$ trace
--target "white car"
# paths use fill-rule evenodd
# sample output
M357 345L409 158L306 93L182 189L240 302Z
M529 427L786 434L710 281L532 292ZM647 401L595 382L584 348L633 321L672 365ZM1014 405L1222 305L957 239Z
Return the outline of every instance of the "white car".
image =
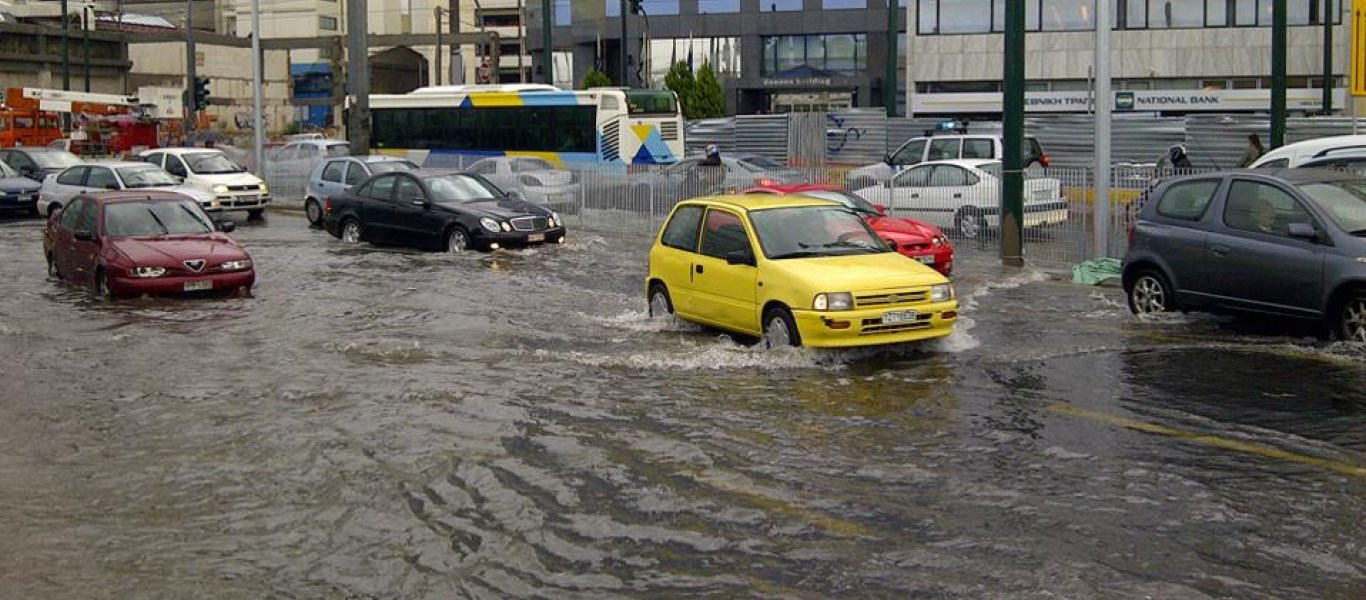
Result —
M143 162L103 162L81 164L69 167L57 174L50 175L43 181L37 204L40 214L51 215L80 193L108 190L149 189L173 191L190 197L206 207L213 203L213 194L182 185L180 181L160 167Z
M509 194L546 207L563 214L577 213L580 186L574 172L558 169L550 162L541 158L500 156L483 159L471 164L467 171L484 177Z
M977 238L996 221L1000 211L1001 162L994 160L950 160L918 164L896 175L890 182L858 189L853 192L870 203L886 205L892 215L925 221L946 230L952 228L965 238ZM1037 178L1025 180L1024 227L1037 227L1062 223L1068 220L1067 202L1062 197L1061 181L1051 178Z
M305 177L320 163L325 159L350 156L351 152L349 142L342 140L334 140L324 139L320 137L292 141L267 153L267 163L262 169L263 174Z
M1004 146L1003 137L996 135L945 134L926 137L915 137L908 140L878 163L851 170L846 176L846 180L859 187L887 181L896 173L923 162L964 159L993 159L999 161L1003 158ZM1035 137L1025 136L1023 154L1025 168L1037 164L1046 168L1050 161Z
M144 161L162 167L171 174L182 178L185 186L213 194L211 203L203 206L206 211L213 212L244 210L252 217L258 217L270 201L269 191L265 182L228 158L221 150L209 148L164 148L144 151L137 156Z
M1249 167L1255 169L1292 168L1301 167L1305 163L1343 153L1360 152L1366 149L1366 135L1344 135L1312 139L1282 146L1268 152L1252 163Z

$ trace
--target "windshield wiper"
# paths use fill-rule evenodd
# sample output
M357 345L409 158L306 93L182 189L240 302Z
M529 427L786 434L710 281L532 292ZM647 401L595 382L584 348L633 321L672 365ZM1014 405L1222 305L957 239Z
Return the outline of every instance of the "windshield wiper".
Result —
M826 248L851 248L865 250L873 252L882 252L886 250L869 244L851 241L837 241L819 245L818 247ZM802 248L813 247L817 247L813 245L799 244Z
M771 257L773 259L781 259L806 257L825 256L825 253L806 250L801 251L795 251L776 255Z
M1350 235L1355 236L1366 236L1366 229L1360 229L1354 230L1349 232Z
M170 234L169 230L166 226L150 207L146 210L156 223L163 229L163 233L161 235L165 236Z

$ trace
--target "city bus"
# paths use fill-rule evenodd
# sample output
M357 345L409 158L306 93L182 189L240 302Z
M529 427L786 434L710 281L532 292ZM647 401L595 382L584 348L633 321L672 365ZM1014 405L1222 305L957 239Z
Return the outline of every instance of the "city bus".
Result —
M580 91L563 91L547 84L509 85L447 86L423 88L401 95L370 95L372 145L377 153L405 156L429 167L463 167L478 159L494 156L515 156L543 158L559 168L578 170L674 163L684 154L683 121L676 96L671 91L598 88Z

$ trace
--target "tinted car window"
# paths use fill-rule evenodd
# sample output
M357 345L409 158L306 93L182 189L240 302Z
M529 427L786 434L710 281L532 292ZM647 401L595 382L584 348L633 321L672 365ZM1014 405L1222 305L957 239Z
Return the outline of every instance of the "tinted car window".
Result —
M400 202L410 202L422 199L423 195L420 187L416 181L410 177L399 177L396 186L396 199Z
M172 155L168 155L165 166L165 169L172 174L182 177L187 176L187 171L183 162L179 157Z
M691 251L695 250L700 219L703 210L701 206L689 205L679 208L665 228L661 238L661 243L666 246L682 250Z
M368 166L373 174L386 173L390 172L415 170L419 166L409 161L404 160L402 161L388 161L372 163ZM353 171L363 174L363 168L353 166Z
M931 161L936 160L954 159L959 158L959 153L962 139L957 138L951 139L935 139L930 142L927 159Z
M432 194L432 201L440 203L478 202L494 199L505 195L499 188L478 175L455 174L445 176L431 177L424 180Z
M311 159L318 158L321 154L320 149L315 146L307 145L299 147L298 153L297 157L301 159Z
M1286 168L1288 165L1288 159L1276 159L1260 165L1256 168L1261 169L1275 169Z
M942 165L935 167L930 177L929 186L964 186L969 184L968 174L965 170L958 167Z
M86 180L86 186L103 189L119 189L118 184L113 174L109 169L96 167L97 168L91 168Z
M60 174L57 178L57 183L65 185L79 186L83 185L88 169L87 167L77 167L68 169Z
M141 159L145 162L159 166L163 165L163 154L159 153L153 153L146 156Z
M1172 185L1164 192L1157 205L1157 213L1162 216L1172 218L1193 221L1197 221L1202 218L1219 185L1219 180L1202 180L1184 182Z
M493 174L496 170L496 163L492 160L486 160L477 162L469 168L469 172L485 175Z
M927 141L922 139L911 141L896 152L892 159L892 164L899 165L913 165L922 162L925 148Z
M348 156L351 154L349 144L334 144L326 147L325 153L327 157L335 157Z
M1356 235L1366 231L1366 181L1359 180L1342 182L1305 184L1300 186L1301 191L1324 210L1332 220L1345 230Z
M355 163L351 163L347 169L345 184L350 185L354 185L362 181L370 175L365 166ZM383 172L378 169L375 172Z
M81 212L87 209L90 205L89 201L82 198L77 198L61 213L60 222L63 227L70 230L76 230Z
M1313 217L1291 195L1277 187L1262 182L1244 181L1235 181L1230 188L1223 217L1226 225L1234 229L1288 237L1288 225L1292 223L1315 223Z
M347 161L332 161L327 164L322 173L321 178L326 181L337 182L342 182Z
M923 187L928 185L931 171L934 167L926 166L920 167L912 168L896 178L895 185L901 187Z
M964 140L961 155L962 158L977 158L986 159L997 158L994 154L994 140L981 138L970 139Z
M739 216L732 213L720 210L713 209L708 211L701 246L701 253L708 256L719 258L724 258L728 253L748 249L749 247L747 236Z
M368 195L372 198L386 200L392 198L392 192L396 182L396 176L387 176L375 179L370 183Z

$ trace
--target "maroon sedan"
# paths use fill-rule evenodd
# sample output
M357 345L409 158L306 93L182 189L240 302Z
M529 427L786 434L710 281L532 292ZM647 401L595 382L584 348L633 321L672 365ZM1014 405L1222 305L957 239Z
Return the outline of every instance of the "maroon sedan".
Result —
M93 288L100 297L108 299L146 295L180 294L190 292L249 292L256 278L252 262L245 250L225 234L235 227L230 221L216 225L194 199L174 192L145 190L84 194L76 197L49 220L44 236L44 249L50 275Z

